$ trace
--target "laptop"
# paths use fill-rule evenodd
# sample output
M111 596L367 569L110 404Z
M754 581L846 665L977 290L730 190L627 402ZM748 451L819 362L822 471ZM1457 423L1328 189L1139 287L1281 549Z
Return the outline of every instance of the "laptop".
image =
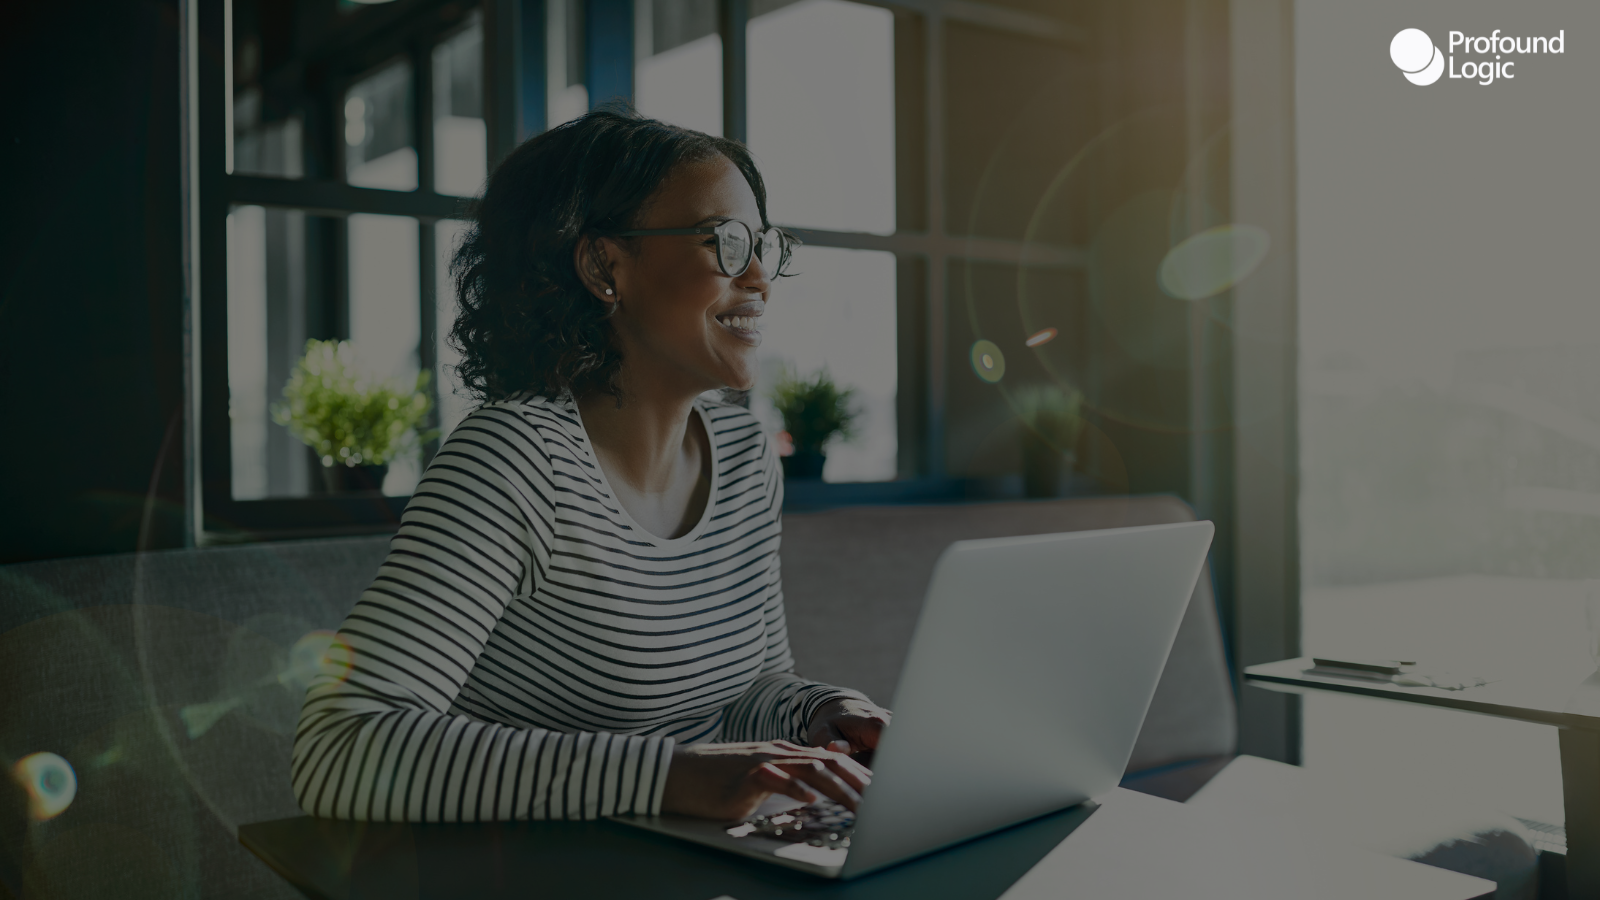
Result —
M790 798L774 797L745 822L723 822L673 815L613 817L623 823L830 878L850 879L1092 799L1114 788L1122 776L1210 546L1214 525L1201 522L955 542L939 556L893 701L894 718L873 754L873 780L854 815L829 801L807 807Z

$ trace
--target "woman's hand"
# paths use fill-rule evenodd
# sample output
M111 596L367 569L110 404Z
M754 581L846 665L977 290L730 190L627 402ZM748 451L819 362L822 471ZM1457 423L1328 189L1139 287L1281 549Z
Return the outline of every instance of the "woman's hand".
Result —
M870 782L871 772L845 755L824 748L800 746L783 741L678 746L674 748L662 802L662 812L730 821L748 818L768 796L778 793L809 804L824 795L855 811L862 792Z
M826 703L815 711L809 724L807 738L812 745L854 755L868 754L877 747L882 731L892 717L890 712L867 701L850 698L837 698Z

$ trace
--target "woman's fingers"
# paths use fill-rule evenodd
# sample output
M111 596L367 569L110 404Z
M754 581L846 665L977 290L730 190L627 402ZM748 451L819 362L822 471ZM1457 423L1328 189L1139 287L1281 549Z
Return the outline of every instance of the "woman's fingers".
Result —
M753 781L761 790L790 797L805 803L814 803L819 799L819 795L778 767L771 763L765 763L755 769L752 774Z
M768 764L775 766L812 789L842 804L853 811L857 809L860 801L860 793L823 761L814 759L808 760L779 760Z

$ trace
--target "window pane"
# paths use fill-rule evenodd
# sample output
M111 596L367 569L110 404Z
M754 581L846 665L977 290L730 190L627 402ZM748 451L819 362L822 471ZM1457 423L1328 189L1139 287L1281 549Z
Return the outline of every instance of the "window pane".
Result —
M636 13L635 106L647 116L714 135L722 135L722 100L721 45L717 29L717 0L634 0Z
M460 391L460 381L453 368L461 362L460 354L449 344L448 337L456 319L457 308L454 286L449 273L449 263L469 223L457 220L441 220L436 225L435 245L438 252L437 314L436 357L439 369L438 395L439 401L437 418L442 438L447 436L472 408L473 402Z
M328 226L329 222L297 211L239 205L228 216L228 357L230 408L232 495L239 500L297 496L308 494L310 473L308 450L270 417L270 406L281 399L283 387L303 351L307 335L307 278L305 254L308 228Z
M769 210L775 223L830 229L890 233L895 229L894 185L893 18L888 10L835 0L805 0L752 20L749 26L749 144L759 159L769 192Z
M761 375L751 406L774 433L783 427L767 395L786 368L806 377L825 367L838 385L854 389L861 414L854 424L859 435L851 442L834 441L828 445L824 479L832 482L893 480L897 472L897 429L895 407L897 381L896 340L896 265L892 253L802 246L792 261L796 277L780 279L772 290L763 325Z
M419 254L418 221L404 217L361 214L349 216L349 307L350 341L361 364L378 377L393 377L412 384L419 370L420 329ZM418 462L414 457L394 460L384 484L385 494L409 496L418 478Z
M412 75L409 62L400 60L355 83L346 93L342 107L347 181L354 186L408 191L417 189L417 157L412 138L411 91Z
M548 126L552 128L577 117L588 110L588 93L584 83L583 0L547 0L545 5L547 18L546 43Z
M264 70L269 63L283 60L265 60L259 18L261 10L257 3L242 2L232 4L231 67L228 71L231 87L227 92L227 115L230 125L226 147L227 171L234 174L300 178L304 176L303 119L297 107L298 94L275 80L270 91L265 85Z
M483 103L482 73L483 69L481 16L475 11L467 28L436 46L433 53L435 189L438 193L462 196L476 196L485 181L487 150Z

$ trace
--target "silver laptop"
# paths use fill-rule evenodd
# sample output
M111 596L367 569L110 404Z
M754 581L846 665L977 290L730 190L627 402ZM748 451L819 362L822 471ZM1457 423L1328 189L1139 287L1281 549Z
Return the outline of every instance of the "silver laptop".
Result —
M774 798L743 824L676 816L624 816L614 820L832 878L851 878L1095 798L1116 786L1123 774L1214 534L1210 521L1166 525L956 542L937 561L894 700L894 717L872 759L873 781L854 816L829 802L805 808L790 798Z

